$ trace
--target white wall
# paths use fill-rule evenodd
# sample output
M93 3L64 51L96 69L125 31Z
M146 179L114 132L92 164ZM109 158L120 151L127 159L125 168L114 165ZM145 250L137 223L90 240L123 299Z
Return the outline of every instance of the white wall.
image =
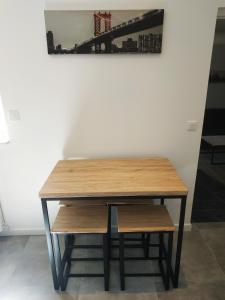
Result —
M0 189L2 205L7 223L12 231L43 229L41 208L38 192L46 177L57 161L65 156L109 156L142 155L162 155L170 158L189 188L189 194L186 221L188 225L190 218L200 139L215 24L218 5L225 5L225 1L195 0L117 0L75 1L75 7L79 9L126 9L165 8L163 47L161 55L101 56L88 55L70 56L47 56L43 12L44 0L1 0L0 5L0 89L6 111L10 109L18 109L21 115L21 122L8 122L11 139L10 144L0 145ZM186 120L198 120L201 124L196 132L187 132ZM173 203L172 211L176 221L178 206ZM73 1L63 1L69 4Z

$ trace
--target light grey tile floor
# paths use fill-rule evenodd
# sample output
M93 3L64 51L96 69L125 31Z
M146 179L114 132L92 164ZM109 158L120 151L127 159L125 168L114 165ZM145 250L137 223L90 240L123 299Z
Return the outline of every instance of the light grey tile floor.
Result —
M0 300L44 300L42 299L54 300L62 299L69 300L115 300L178 300L188 299L193 300L225 300L225 223L215 224L216 223L206 224L194 224L191 232L185 232L182 257L182 264L179 288L165 292L160 278L126 278L126 292L120 292L119 287L119 265L117 261L113 261L111 264L110 292L103 292L103 278L81 278L75 279L71 278L68 284L66 292L62 293L53 290L47 251L45 236L0 237ZM126 262L127 270L131 271L156 270L157 266L156 262ZM78 272L102 272L102 262L89 263L77 263L73 267ZM82 250L75 250L74 255L83 256L87 254L96 256L101 254L100 250L92 250L88 253ZM135 251L135 255L139 255L138 250ZM131 249L129 255L134 254ZM85 235L84 240L89 239Z

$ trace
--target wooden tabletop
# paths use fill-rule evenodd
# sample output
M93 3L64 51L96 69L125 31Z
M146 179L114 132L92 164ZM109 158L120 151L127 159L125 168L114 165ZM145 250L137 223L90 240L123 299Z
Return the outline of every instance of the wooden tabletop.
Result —
M188 191L187 188L168 159L159 157L149 157L145 158L124 158L102 159L64 160L58 162L40 191L39 196L43 198L82 197L127 196L148 196L166 195L164 196L186 195Z

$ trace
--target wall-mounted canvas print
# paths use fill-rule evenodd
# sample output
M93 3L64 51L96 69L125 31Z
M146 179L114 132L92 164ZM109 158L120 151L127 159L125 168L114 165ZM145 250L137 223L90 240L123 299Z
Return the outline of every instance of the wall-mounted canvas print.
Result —
M161 53L164 11L163 9L155 9L153 10L134 10L86 11L77 11L73 10L69 11L61 10L62 11L45 10L45 18L48 54L98 54L143 53Z

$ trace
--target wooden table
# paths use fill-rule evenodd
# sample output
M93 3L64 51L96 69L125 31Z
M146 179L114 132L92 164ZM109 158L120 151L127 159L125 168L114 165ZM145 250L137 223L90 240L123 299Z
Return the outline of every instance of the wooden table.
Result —
M217 136L203 136L202 139L211 149L211 164L225 164L225 161L215 161L215 153L217 152L221 153L225 153L225 137L224 135L221 135Z
M187 188L168 159L159 157L148 157L144 158L125 158L74 160L63 160L58 162L40 191L39 195L41 199L49 256L55 290L59 288L53 245L50 227L47 203L49 201L53 201L69 199L78 200L95 200L101 197L109 199L121 198L138 199L148 198L161 199L162 201L176 198L181 200L179 223L176 251L175 265L171 267L171 277L174 287L178 286L181 253L186 202L187 192Z

